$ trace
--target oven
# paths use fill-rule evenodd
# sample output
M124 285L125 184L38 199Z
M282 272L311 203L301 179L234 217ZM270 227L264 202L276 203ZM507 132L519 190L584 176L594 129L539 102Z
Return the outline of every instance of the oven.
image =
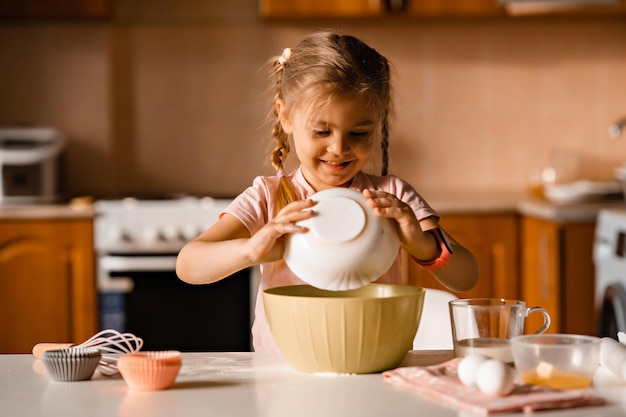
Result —
M116 200L100 200L95 203L95 242L99 299L99 329L114 329L133 333L144 340L143 350L217 351L251 351L251 325L258 279L252 269L246 269L213 284L191 285L182 282L175 273L176 256L183 245L217 221L218 215L232 200L196 197L157 200L142 200L131 198Z
M601 210L598 215L596 227L594 247L594 259L596 280L595 303L599 318L598 329L598 335L602 337L609 337L617 339L617 332L626 332L626 209L611 208Z

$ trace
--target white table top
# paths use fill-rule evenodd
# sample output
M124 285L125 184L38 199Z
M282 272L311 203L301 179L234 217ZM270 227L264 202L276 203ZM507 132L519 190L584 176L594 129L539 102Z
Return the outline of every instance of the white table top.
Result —
M92 380L76 382L56 382L49 379L42 363L31 355L0 355L0 409L3 416L95 417L100 416L142 417L175 416L220 416L322 417L326 416L367 417L393 416L398 417L419 415L436 417L465 416L469 414L451 409L384 383L381 374L359 375L342 375L308 374L295 371L278 356L254 353L184 353L182 369L173 387L167 390L151 392L138 392L130 390L120 376L108 378L96 374ZM608 389L604 394L612 399L606 406L540 413L540 417L589 416L616 417L626 415L626 387ZM443 362L451 357L451 352L409 352L404 365L425 365Z

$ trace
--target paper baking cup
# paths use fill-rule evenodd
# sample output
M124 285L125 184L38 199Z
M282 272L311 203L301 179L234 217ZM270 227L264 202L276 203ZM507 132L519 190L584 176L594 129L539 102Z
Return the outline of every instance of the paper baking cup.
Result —
M98 365L101 358L101 354L99 350L95 348L70 347L70 348L51 350L44 352L41 359L44 364L49 375L53 380L60 381L78 381L90 379Z
M125 354L119 357L117 364L119 370L126 383L131 389L141 391L151 391L169 388L174 382L182 365L181 353L178 351L147 351Z

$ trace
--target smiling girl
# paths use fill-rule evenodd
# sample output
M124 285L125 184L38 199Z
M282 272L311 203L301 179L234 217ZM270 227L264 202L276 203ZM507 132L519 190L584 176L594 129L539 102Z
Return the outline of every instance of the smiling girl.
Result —
M293 49L286 48L281 55L272 59L275 86L272 164L277 171L277 176L260 176L222 213L218 222L184 247L177 258L177 274L183 281L194 284L206 284L222 279L244 268L260 264L261 280L257 296L253 337L255 351L277 351L268 326L264 311L262 293L266 288L304 283L289 270L283 259L284 235L288 233L307 233L296 223L314 215L314 202L308 198L320 190L336 187L345 187L362 192L375 214L395 220L402 247L415 262L430 270L439 281L453 291L466 291L474 286L478 278L478 267L473 255L440 228L438 215L408 183L387 173L391 95L389 63L382 55L355 37L325 31L311 34ZM376 282L402 284L401 261L399 253L396 262ZM382 156L381 176L369 175L362 171L371 160L377 145ZM290 139L300 164L295 171L286 174L283 166L291 150Z

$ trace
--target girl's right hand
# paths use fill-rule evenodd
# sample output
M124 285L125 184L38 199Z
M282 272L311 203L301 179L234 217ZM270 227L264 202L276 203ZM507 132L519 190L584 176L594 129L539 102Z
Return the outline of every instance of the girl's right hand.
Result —
M297 222L310 218L314 215L314 211L310 209L316 204L313 200L308 199L294 202L287 205L271 220L249 239L247 243L248 249L248 256L253 264L265 263L279 260L283 258L284 250L284 235L287 233L303 233L308 231L308 229L297 225Z

